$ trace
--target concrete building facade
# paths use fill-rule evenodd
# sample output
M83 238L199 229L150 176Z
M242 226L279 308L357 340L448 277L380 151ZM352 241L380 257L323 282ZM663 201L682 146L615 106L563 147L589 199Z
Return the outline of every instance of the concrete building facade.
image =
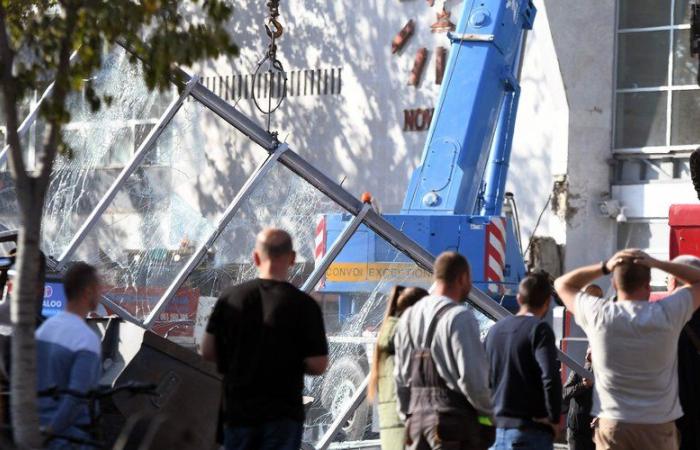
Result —
M700 143L700 88L696 83L698 64L689 54L688 0L620 0L605 2L533 0L539 14L526 42L521 78L522 90L507 189L515 195L524 248L533 236L547 237L558 246L548 249L548 267L555 272L606 259L618 248L634 246L664 258L668 252L667 214L670 204L696 201L689 177L689 155ZM256 71L269 43L263 27L267 16L265 3L237 0L231 31L241 50L239 58L210 61L190 69L211 90L263 125L269 119L256 108L254 97L263 109L277 104L283 88L287 96L270 118L270 129L319 169L357 196L370 191L385 213L399 212L412 171L418 166L439 91L439 55L450 46L445 32L432 30L439 16L457 23L465 0L428 1L418 0L282 0L280 18L285 28L276 54L284 66L286 81ZM137 69L117 50L92 81L98 91L115 95L113 104L97 113L90 112L77 94L71 101L72 119L63 136L75 150L75 158L59 158L50 189L44 226L44 251L61 259L82 258L100 267L114 301L124 305L137 319L143 319L205 241L247 179L268 155L197 101L188 98L150 150L69 256L72 239L177 94L147 92ZM341 212L338 205L278 164L252 193L179 286L174 306L163 311L163 323L196 320L199 327L206 323L207 312L225 285L255 276L249 255L257 228L273 223L291 229L299 251L298 279L309 275L316 259L316 220L321 214ZM12 182L7 171L0 171L0 228L15 228L18 222ZM376 308L377 318L357 320L344 336L365 345L384 308ZM392 39L410 22L416 30L400 50L392 53ZM26 137L28 164L33 164L33 145L42 128L39 120ZM408 84L418 55L424 55L425 65L415 84ZM337 298L332 312L337 330L342 327ZM350 394L363 378L366 364L358 369ZM365 304L381 305L378 287ZM654 286L663 286L663 275L654 274ZM324 386L338 384L330 375ZM179 337L193 338L191 329Z
M561 269L605 258L617 248L633 245L665 257L668 245L667 215L669 204L696 200L689 179L688 154L700 144L700 90L696 84L697 63L689 54L689 0L590 2L535 0L538 14L533 31L528 34L521 78L522 90L507 189L515 194L525 247L532 235L552 237L563 248ZM443 7L456 24L465 1L388 0L317 2L306 0L290 0L281 2L281 20L286 30L278 42L278 56L287 73L286 98L271 118L271 129L319 168L354 193L371 192L386 213L399 211L410 175L419 162L433 110L441 86L437 83L437 53L450 45L445 33L430 29ZM254 107L253 95L267 108L268 77L254 75L269 43L263 27L267 12L265 6L237 0L231 31L241 49L239 58L211 61L193 68L206 86L263 124L267 118ZM197 132L209 146L235 147L243 162L218 161L219 180L233 179L246 171L257 160L243 151L244 145L237 138L221 134L211 121L201 119ZM107 170L122 167L163 108L152 108L134 119L127 137L123 136L100 162ZM427 50L426 65L416 86L407 85L419 49ZM416 30L400 51L392 53L392 39L411 20Z

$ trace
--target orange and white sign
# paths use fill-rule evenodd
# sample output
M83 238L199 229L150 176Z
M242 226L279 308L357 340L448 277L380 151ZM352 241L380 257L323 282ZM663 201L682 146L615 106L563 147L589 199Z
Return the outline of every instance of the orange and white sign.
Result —
M432 275L429 271L423 269L412 263L356 263L332 263L326 273L326 282L385 282L413 284L419 283L426 284L430 284Z

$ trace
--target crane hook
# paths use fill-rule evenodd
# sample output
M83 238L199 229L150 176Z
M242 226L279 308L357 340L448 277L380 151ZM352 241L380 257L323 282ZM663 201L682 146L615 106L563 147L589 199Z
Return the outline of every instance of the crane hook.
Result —
M277 39L281 37L283 33L284 29L281 23L276 19L276 18L272 17L268 20L268 24L265 25L267 36L273 39Z

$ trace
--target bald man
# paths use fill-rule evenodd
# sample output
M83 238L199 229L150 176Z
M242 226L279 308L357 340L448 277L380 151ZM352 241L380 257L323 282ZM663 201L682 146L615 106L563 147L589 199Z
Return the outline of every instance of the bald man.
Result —
M700 450L700 437L697 432L700 428L700 388L697 383L700 378L700 314L696 311L690 320L685 326L679 338L678 349L679 398L684 415L676 421L681 435L680 450ZM688 264L700 269L700 258L688 255L682 255L674 258L673 263ZM685 286L683 282L670 275L667 279L667 286L669 293Z
M252 258L258 272L258 278L230 288L219 298L210 317L202 345L202 354L205 359L216 362L219 370L224 376L223 414L224 428L224 445L226 450L270 449L298 450L301 445L304 416L302 397L304 375L320 375L325 371L328 361L328 347L320 308L312 298L287 282L289 268L294 265L296 256L290 235L281 229L268 228L258 234Z

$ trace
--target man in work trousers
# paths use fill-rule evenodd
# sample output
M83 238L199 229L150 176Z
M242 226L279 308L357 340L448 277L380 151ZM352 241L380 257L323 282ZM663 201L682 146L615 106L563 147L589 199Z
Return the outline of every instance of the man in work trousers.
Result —
M548 311L553 291L548 275L542 271L526 276L520 283L516 300L520 307L517 315L503 318L490 328L485 344L490 363L490 381L496 428L496 440L492 450L528 449L539 450L552 449L560 418L562 389L554 333L550 326L542 320Z
M697 383L700 379L700 312L696 311L681 333L678 344L679 400L684 414L676 423L681 435L680 450L700 450L700 396L700 387ZM682 255L673 259L674 263L688 264L700 269L700 258L688 255ZM669 293L684 286L683 282L670 275L667 278L667 286Z
M283 230L270 228L262 231L257 237L253 259L259 273L258 278L230 288L218 299L208 323L202 346L202 354L205 359L215 361L224 378L223 411L225 450L298 450L301 444L304 416L302 397L304 375L322 375L328 364L328 350L321 310L312 298L287 282L288 270L296 262L291 236Z
M463 304L472 287L469 264L463 256L454 252L445 252L438 257L434 265L434 286L431 295L423 299L404 313L398 325L395 340L395 375L397 386L399 413L407 418L407 447L411 449L486 449L492 441L492 436L484 437L480 432L479 415L490 415L492 411L488 383L488 364L484 350L479 338L479 327L473 313Z
M657 260L638 250L627 249L619 252L607 261L580 268L562 276L555 281L555 288L563 301L589 339L595 376L592 414L599 418L595 431L595 442L597 450L656 450L679 449L679 437L674 421L683 415L678 394L677 353L678 340L682 329L700 303L700 270L692 266ZM678 290L658 302L650 302L650 268L662 270L689 286ZM619 294L616 302L580 292L587 284L599 277L613 273L613 285Z

